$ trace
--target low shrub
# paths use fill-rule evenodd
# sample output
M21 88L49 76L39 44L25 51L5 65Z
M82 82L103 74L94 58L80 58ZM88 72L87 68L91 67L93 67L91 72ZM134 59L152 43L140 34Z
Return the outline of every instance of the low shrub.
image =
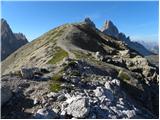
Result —
M119 78L123 80L128 80L126 81L130 80L129 74L128 76L127 73L126 73L122 70L120 70L118 76Z

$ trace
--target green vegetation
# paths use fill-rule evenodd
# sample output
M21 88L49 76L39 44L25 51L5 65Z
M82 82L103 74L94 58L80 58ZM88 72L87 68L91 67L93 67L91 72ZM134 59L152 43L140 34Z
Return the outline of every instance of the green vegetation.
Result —
M51 80L50 85L50 91L55 92L57 92L61 90L61 86L62 76L58 74L56 75L54 75Z
M68 53L64 50L59 47L56 47L55 50L56 50L55 53L50 61L47 62L50 64L55 64L61 61L62 60L64 59L62 58L68 57Z
M52 81L61 81L62 79L62 75L56 74L58 75L54 75L52 78Z
M128 73L126 73L122 70L120 70L118 76L120 79L129 81L130 79L129 75L126 74Z
M58 83L55 82L51 84L50 85L50 91L55 92L57 92L61 90L61 84L57 82Z
M77 59L83 59L94 60L94 59L91 53L86 53L78 51L72 51Z
M78 71L74 71L69 75L74 76L81 76L80 72Z

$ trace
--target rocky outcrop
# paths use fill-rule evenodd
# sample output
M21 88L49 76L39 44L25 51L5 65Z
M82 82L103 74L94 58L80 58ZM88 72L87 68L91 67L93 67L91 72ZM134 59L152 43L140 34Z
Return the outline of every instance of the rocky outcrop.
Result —
M28 42L25 36L21 33L13 33L11 29L6 20L2 19L1 20L1 61L5 59L7 57L12 53L22 46L26 44L27 42L28 44Z

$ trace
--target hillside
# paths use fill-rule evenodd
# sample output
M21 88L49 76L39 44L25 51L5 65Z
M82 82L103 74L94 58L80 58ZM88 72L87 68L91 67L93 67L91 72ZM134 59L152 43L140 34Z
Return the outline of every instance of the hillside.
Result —
M13 94L18 94L18 96L10 97L9 102L4 102L2 109L2 118L43 118L41 119L59 118L63 119L70 118L113 118L111 119L120 118L158 118L159 112L158 110L159 102L158 68L153 65L145 58L135 50L130 48L125 42L110 35L105 34L96 28L94 23L87 17L83 22L62 25L49 31L41 36L17 50L2 62L2 85L8 85ZM25 104L21 104L22 101L26 101ZM13 108L16 104L17 108ZM20 113L18 117L15 115ZM21 101L18 103L15 101Z

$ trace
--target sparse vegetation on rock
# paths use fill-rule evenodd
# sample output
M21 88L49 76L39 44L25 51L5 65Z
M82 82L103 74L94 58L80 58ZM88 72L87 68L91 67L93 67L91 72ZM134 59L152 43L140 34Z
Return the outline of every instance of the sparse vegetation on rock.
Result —
M55 64L59 62L65 58L66 57L68 57L68 53L64 50L59 47L56 47L55 49L55 53L52 58L52 59L47 62L50 64Z

